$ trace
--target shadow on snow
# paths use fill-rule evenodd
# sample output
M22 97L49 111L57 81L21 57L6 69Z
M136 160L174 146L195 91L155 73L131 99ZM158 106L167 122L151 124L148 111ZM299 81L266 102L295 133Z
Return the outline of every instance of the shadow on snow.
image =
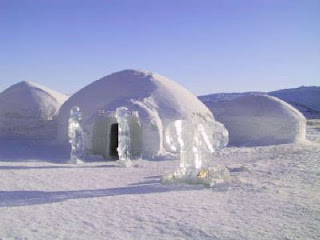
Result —
M62 163L66 162L69 158L68 151L60 146L54 145L48 142L20 140L21 141L15 140L0 140L0 161L5 162L11 162L34 161L40 161L56 163Z
M159 183L155 184L142 183L142 185L126 187L105 189L87 190L63 191L55 191L51 192L43 191L0 191L0 207L6 207L23 206L45 204L60 202L72 199L92 198L103 197L107 197L125 195L136 195L147 194L162 193L166 192L183 190L182 188L178 189L173 189L168 186L160 184Z
M59 166L0 166L0 170L21 170L38 169L63 169L86 168L110 168L117 167L114 165L103 165L91 166L73 165L69 164L71 165Z

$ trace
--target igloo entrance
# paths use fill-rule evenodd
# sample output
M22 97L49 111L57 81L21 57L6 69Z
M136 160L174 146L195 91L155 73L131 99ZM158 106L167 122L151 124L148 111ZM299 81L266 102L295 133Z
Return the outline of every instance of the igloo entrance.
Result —
M118 137L119 127L118 123L115 123L111 125L110 133L110 137L109 142L110 140L110 145L109 154L112 158L119 159L118 149L117 151L119 141Z
M116 160L119 159L118 146L119 148L119 124L114 111L110 112L106 112L100 113L95 117L93 128L92 141L92 154L101 156L107 159L112 159ZM139 119L139 114L136 112L132 112L128 118L129 127L130 131L130 155L135 158L141 154L141 150L142 140L141 138L142 134L142 128Z

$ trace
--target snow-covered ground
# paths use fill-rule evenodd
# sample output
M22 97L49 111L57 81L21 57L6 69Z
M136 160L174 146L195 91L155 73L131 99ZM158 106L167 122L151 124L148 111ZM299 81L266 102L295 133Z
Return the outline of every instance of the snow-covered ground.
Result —
M213 163L226 164L230 169L232 176L229 184L212 189L196 186L174 185L161 185L160 175L173 172L178 165L178 161L141 161L131 168L118 168L111 162L93 162L75 166L35 160L19 158L15 161L4 159L0 162L1 187L0 192L0 239L320 239L320 120L314 120L308 124L308 139L315 141L297 145L276 145L264 147L242 148L227 148L215 154Z

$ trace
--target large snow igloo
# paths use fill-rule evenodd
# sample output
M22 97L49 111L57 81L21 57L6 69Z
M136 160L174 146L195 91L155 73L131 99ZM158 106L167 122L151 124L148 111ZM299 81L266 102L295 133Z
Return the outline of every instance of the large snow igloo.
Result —
M213 112L217 120L225 125L229 132L229 145L238 146L257 146L303 142L305 140L306 130L306 119L299 111L287 103L275 97L265 95L257 96L253 95L239 97L229 100L205 101L204 102L209 109Z
M0 139L25 140L46 140L55 139L54 137L56 133L56 124L55 119L62 104L67 100L68 96L55 91L38 84L28 81L23 81L12 86L0 93Z
M125 107L132 113L129 120L131 135L131 147L133 155L158 156L171 151L164 142L164 134L165 130L169 124L176 120L187 120L195 117L210 122L214 121L213 115L207 107L190 92L178 84L160 75L151 72L132 70L124 70L102 78L92 83L79 91L69 98L61 108L58 118L58 142L61 144L68 144L68 120L71 107L78 106L82 112L82 122L84 133L84 145L86 154L100 155L106 158L116 157L117 153L118 137L118 125L115 113L116 109L120 107Z

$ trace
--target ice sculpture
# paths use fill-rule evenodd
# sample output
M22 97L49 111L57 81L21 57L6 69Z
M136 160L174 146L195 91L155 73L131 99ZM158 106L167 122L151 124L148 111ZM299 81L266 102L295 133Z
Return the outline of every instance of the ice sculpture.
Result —
M117 149L119 157L118 163L122 166L128 167L131 166L131 140L130 131L129 118L131 114L126 107L120 107L116 109L116 116L118 124L119 131L118 132L118 147Z
M196 164L194 160L194 151L193 140L194 130L192 126L189 122L182 120L178 120L174 122L174 125L176 133L176 144L178 144L178 148L180 152L180 168L182 173L185 174L191 171L196 168Z
M83 139L82 118L82 114L79 107L75 106L70 110L70 116L68 122L68 132L69 142L71 146L70 161L70 163L77 164L77 163L81 163L80 157L82 156L83 152L84 145L83 144Z
M201 183L211 186L228 178L228 171L225 167L216 165L208 168L203 167L203 163L209 161L212 157L212 153L228 144L228 133L222 124L215 122L207 122L203 119L195 115L191 120L178 120L168 126L165 135L167 147L173 151L180 153L180 168L173 174L164 177L164 182L176 182Z

